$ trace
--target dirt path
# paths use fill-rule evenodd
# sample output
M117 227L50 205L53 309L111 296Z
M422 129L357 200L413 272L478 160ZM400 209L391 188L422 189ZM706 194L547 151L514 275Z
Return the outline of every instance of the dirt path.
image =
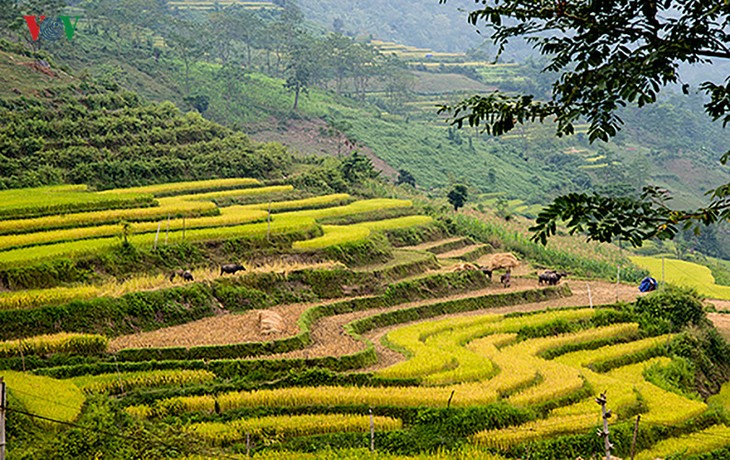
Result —
M268 359L297 358L308 358L330 356L341 356L363 350L366 346L363 342L355 340L344 331L344 326L354 320L393 310L409 308L436 302L461 299L486 295L534 289L537 285L534 279L513 278L512 287L505 289L497 284L484 289L437 299L432 299L398 305L390 308L376 309L323 318L312 326L312 344L307 348L277 355L262 357ZM468 316L489 313L506 313L520 311L534 311L549 308L562 308L589 305L587 282L574 281L568 283L573 293L572 296L548 301L481 310L466 313L444 316ZM380 338L390 330L404 325L400 324L392 327L379 329L364 335L375 343L379 363L373 369L389 365L403 359L401 355L380 345ZM616 299L616 285L611 283L591 281L591 293L594 305L613 303ZM639 293L635 286L619 285L618 294L620 301L633 301ZM428 321L440 318L428 318Z
M324 302L283 305L269 309L281 316L281 333L262 334L259 322L259 310L238 314L225 314L155 331L118 337L110 342L110 351L117 351L124 348L219 345L248 342L268 341L292 336L299 332L297 321L305 310L313 306L337 302L344 299L334 299ZM322 318L313 325L311 334L312 344L304 349L281 354L263 356L262 359L306 358L352 354L365 348L364 343L354 339L343 330L345 325L357 319L388 311L413 307L437 302L533 289L537 287L536 280L514 277L510 287L506 289L495 283L487 288L446 297L407 303L387 308L370 310ZM450 316L478 315L486 312L503 313L589 305L586 281L568 281L573 296L542 302L479 311ZM381 346L380 339L391 327L369 332L366 337L374 341L379 358L379 366L385 366L402 359L402 356ZM616 299L616 285L604 282L590 281L593 304L613 303ZM639 293L634 286L619 285L619 300L633 301Z
M437 254L437 259L445 259L452 258L457 259L462 256L478 249L487 245L479 244L474 244L472 245L468 245L458 249L453 250L448 252Z
M730 313L708 313L708 317L713 323L722 336L727 340L730 341Z
M344 300L340 298L312 303L288 304L273 307L267 310L277 314L281 317L280 332L266 334L262 333L258 314L263 310L254 310L241 314L227 313L153 331L127 335L114 338L110 342L109 348L112 352L127 348L188 347L210 345L223 345L240 343L269 341L292 336L299 333L298 321L304 311L314 306L325 305Z

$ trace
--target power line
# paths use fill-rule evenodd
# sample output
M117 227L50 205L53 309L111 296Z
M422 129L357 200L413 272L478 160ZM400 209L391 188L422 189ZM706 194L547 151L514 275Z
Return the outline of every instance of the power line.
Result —
M27 392L14 388L9 390L11 394L17 393L32 397L56 405L64 407L71 409L80 409L80 406L73 406L60 402L56 400L43 397L36 394Z

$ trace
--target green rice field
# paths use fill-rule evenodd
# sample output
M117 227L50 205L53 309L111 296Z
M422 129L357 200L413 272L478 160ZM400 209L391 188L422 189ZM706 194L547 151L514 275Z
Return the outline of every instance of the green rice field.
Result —
M681 260L643 256L635 256L630 258L635 264L650 271L652 277L660 281L665 281L679 285L693 287L697 289L699 293L713 299L730 300L730 286L725 286L717 285L710 269L701 265Z

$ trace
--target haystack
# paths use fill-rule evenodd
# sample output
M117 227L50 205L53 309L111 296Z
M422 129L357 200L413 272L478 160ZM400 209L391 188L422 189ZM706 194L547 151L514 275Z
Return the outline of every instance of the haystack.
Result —
M267 310L263 310L259 312L258 317L260 332L263 334L280 333L284 330L283 320L281 316L277 313L273 311Z
M489 264L489 269L492 270L502 269L506 269L510 270L520 265L519 261L513 254L509 253L495 253L490 257Z
M475 270L479 270L480 268L476 265L472 263L460 263L451 267L450 270L452 272L466 271Z

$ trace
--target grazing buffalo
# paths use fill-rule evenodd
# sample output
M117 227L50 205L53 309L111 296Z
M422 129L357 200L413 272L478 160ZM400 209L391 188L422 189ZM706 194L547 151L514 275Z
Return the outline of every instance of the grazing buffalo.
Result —
M476 264L475 265L479 271L480 270L490 281L492 280L492 276L493 270L487 267Z
M539 275L538 280L539 278L539 285L547 284L548 285L553 286L558 284L562 278L567 276L567 272L556 272L552 270L549 270Z
M238 271L242 270L244 271L246 270L244 266L240 264L236 263L234 264L225 264L221 265L220 275L227 274L234 274Z
M504 274L500 276L500 281L504 288L506 288L510 286L511 277L511 273L512 272L508 271Z
M546 271L538 275L538 279L539 285L548 284L550 277L556 273L554 270L546 270Z
M491 281L492 280L492 276L493 270L483 267L480 268L480 269L485 276Z
M175 270L170 274L169 279L172 282L176 276L182 277L184 281L194 281L194 278L190 270Z

